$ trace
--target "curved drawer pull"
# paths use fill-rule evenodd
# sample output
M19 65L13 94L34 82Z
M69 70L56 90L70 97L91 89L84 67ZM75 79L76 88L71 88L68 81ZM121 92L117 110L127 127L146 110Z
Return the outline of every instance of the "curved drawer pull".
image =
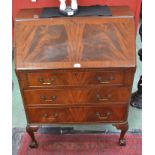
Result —
M106 116L100 116L102 115L98 112L97 111L96 116L99 118L97 119L104 120L108 119L111 114L112 113L108 112L107 111Z
M56 100L57 98L57 96L53 96L49 98L52 98L48 100L49 99L45 99L47 98L43 95L42 96L41 94L40 99L45 101L48 102L52 102Z
M103 80L101 76L97 76L97 81L101 84L108 84L115 78L113 76L109 76L111 77L107 80Z
M111 99L112 95L110 94L107 95L107 98L101 98L99 94L97 94L96 97L99 101L109 101Z
M110 99L106 98L101 98L97 100L101 101L108 101Z
M53 78L49 79L50 80L45 80L42 78L41 77L38 81L43 85L51 85L55 80L54 76Z
M44 114L43 117L44 118L50 120L54 120L58 118L59 114L58 113L54 113L51 117L48 117L48 114Z

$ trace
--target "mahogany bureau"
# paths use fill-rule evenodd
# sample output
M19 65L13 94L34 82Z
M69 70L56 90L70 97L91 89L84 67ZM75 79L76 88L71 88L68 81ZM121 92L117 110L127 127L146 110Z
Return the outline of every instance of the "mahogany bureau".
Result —
M39 14L43 10L39 9L29 9L20 11L15 20L15 66L16 72L19 82L28 124L26 129L32 140L31 147L37 147L38 144L33 133L40 127L52 124L79 124L102 123L108 123L112 124L121 130L119 142L120 145L125 145L125 134L128 129L128 108L130 99L133 80L136 67L135 46L135 26L133 13L126 7L110 7L113 16L108 16L74 17L46 18L39 18Z

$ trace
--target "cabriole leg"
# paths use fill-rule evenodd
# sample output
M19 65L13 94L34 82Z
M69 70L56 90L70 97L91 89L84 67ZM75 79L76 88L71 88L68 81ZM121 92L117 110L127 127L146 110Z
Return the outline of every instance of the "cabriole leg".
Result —
M128 129L128 122L127 122L123 124L114 124L114 125L116 128L121 130L119 141L119 145L121 146L125 146L126 145L126 141L125 138L124 138L126 133Z
M34 131L35 133L38 129L38 127L32 127L28 125L27 124L26 130L30 137L31 137L31 141L32 140L30 145L28 146L31 148L37 148L38 146L38 144L35 138Z

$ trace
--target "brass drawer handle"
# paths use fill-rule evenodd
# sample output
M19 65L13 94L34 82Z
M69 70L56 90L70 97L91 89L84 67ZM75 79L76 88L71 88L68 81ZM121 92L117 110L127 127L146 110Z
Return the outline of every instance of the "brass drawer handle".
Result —
M54 76L53 78L49 79L50 80L45 80L42 78L41 77L38 81L43 85L51 85L55 80Z
M113 76L109 76L111 77L107 80L103 80L101 76L97 76L97 81L101 84L108 84L115 78Z
M103 98L101 98L97 100L102 101L108 101L110 99L106 98L101 99Z
M98 112L97 111L96 116L99 118L97 119L104 120L108 119L111 114L112 113L108 112L107 111L106 116L100 116L102 115Z
M101 84L109 84L111 82L109 81L100 81Z
M51 85L53 83L47 82L45 82L41 84L45 85Z
M43 117L44 118L50 120L54 120L58 118L59 114L58 113L54 113L50 118L48 114L44 114Z
M112 95L110 94L108 94L106 98L101 98L99 94L97 94L96 97L99 101L109 101L111 99Z
M51 99L47 100L49 99L46 99L46 97L42 95L41 94L40 99L46 101L47 102L51 102L52 100L52 102L56 100L57 98L57 96L52 96Z

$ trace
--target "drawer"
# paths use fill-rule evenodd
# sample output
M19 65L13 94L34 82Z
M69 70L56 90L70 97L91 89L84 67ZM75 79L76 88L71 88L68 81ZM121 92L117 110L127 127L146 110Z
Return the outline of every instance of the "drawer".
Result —
M33 107L29 108L26 109L29 123L73 123L80 123L103 122L117 122L126 121L127 117L127 106L120 105L116 105L114 106L99 106L79 107L50 107L42 108L38 107L38 108Z
M64 86L74 86L93 85L122 85L123 83L124 72L122 71L103 71L105 72L97 71L86 71L81 72L81 71L76 72L72 71L56 71L54 72L50 71L46 72L44 71L42 72L30 72L26 74L27 78L27 82L28 86L33 87L45 87Z
M114 102L119 103L117 102L127 103L129 99L130 93L130 88L126 87L107 87L109 86L102 88L91 88L93 89L87 88L83 88L57 89L47 89L29 90L25 90L24 93L24 97L26 105L30 106L33 105L43 105L48 104L53 105L58 104L56 105L69 104L90 104L95 103L93 104L106 103L112 103Z

